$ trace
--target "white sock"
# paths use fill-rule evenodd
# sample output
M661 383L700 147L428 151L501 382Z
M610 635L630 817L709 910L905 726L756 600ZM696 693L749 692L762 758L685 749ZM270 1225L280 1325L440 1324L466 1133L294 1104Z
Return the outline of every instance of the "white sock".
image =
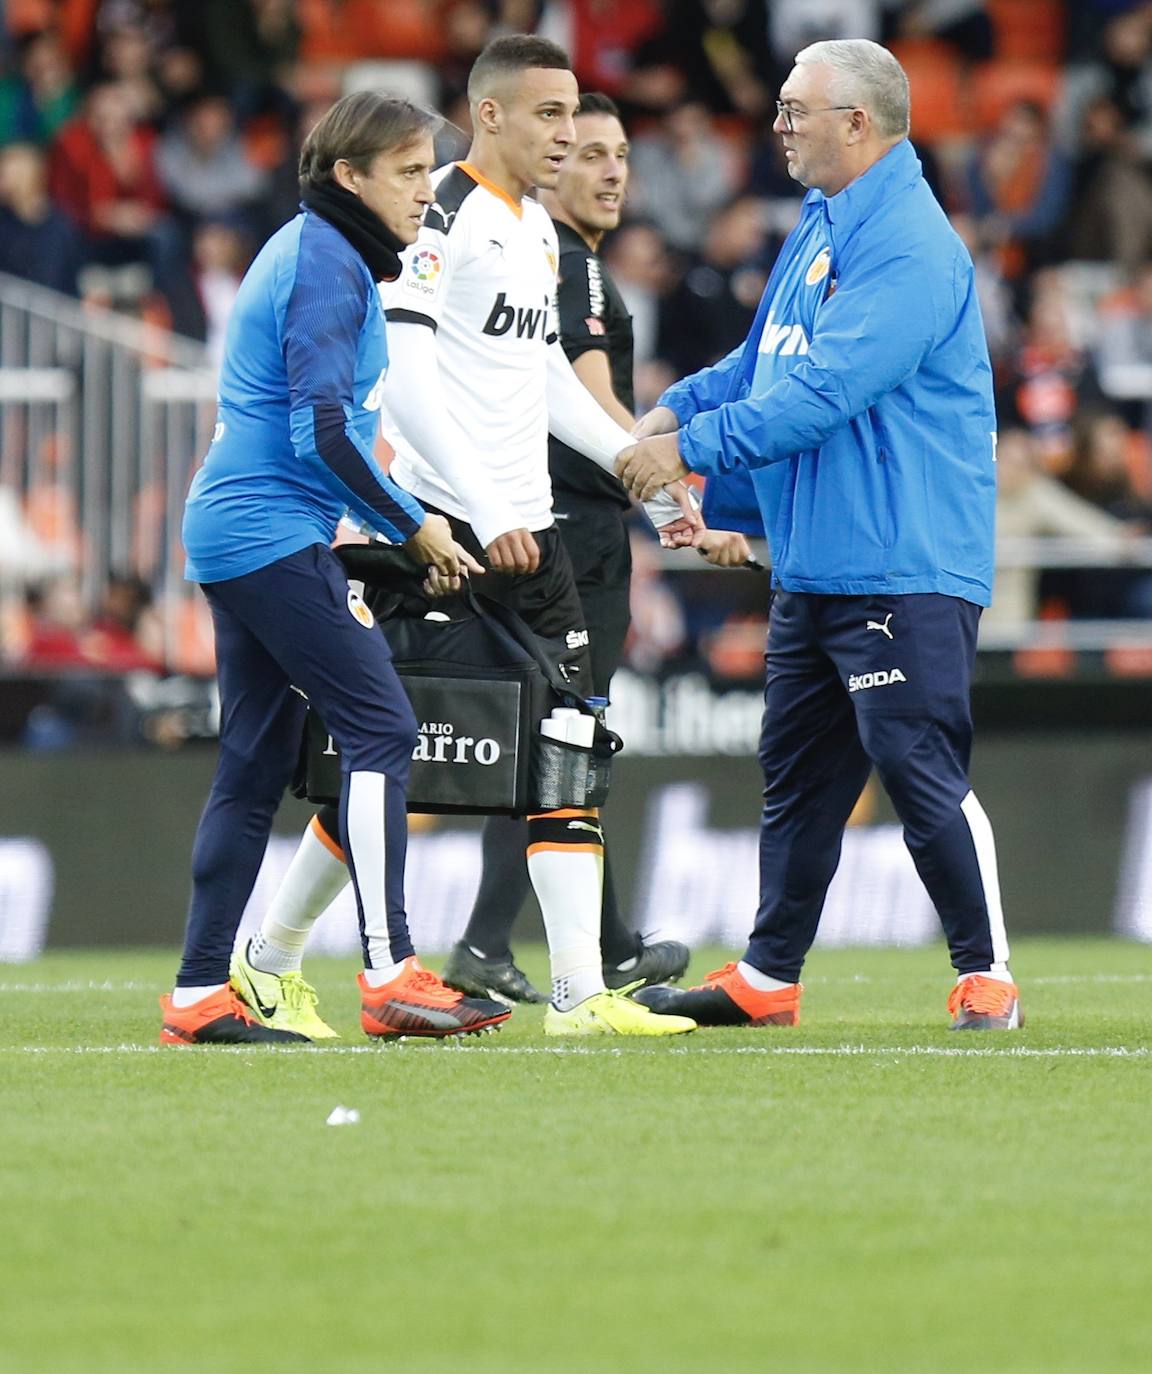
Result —
M531 880L543 916L550 956L552 980L552 1003L560 1010L566 1010L604 990L600 945L600 919L603 883L603 851L593 852L568 845L529 842L527 863Z
M997 964L986 970L980 970L958 975L957 982L961 982L972 976L979 976L1011 984L1015 981L1005 966L1001 964Z
M254 967L265 972L277 974L300 969L304 947L314 923L349 882L349 874L342 856L314 817L306 829L282 882L249 946L248 957Z
M263 931L256 932L248 943L246 954L247 961L253 968L268 974L281 975L291 971L300 971L308 931L291 932L293 944L289 945L285 927L279 926L275 936L266 935Z
M399 976L409 962L408 958L398 964L391 963L370 969L365 969L363 974L365 982L369 987L378 988L392 981ZM415 956L408 957L412 960Z
M738 971L748 984L755 989L761 991L778 991L793 987L794 983L780 980L763 973L743 960L739 961L737 967Z
M216 984L218 985L202 986L176 987L172 994L172 1005L177 1008L186 1008L222 990L227 984Z

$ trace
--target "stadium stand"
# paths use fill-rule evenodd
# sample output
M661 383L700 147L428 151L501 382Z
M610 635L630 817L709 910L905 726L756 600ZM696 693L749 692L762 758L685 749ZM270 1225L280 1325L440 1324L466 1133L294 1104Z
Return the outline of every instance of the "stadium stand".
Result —
M728 345L722 317L743 318L799 205L771 134L772 101L791 55L772 47L779 35L842 36L853 22L897 51L913 86L913 136L931 183L975 256L1004 421L1031 434L1047 481L1074 483L1078 416L1104 417L1128 457L1127 570L1146 568L1152 513L1152 338L1148 306L1152 250L1152 4L1003 0L948 7L938 24L922 4L769 6L762 0L722 9L689 0L607 7L579 0L203 0L193 7L168 0L8 0L0 33L0 515L25 557L0 558L0 626L20 626L29 585L66 569L76 578L87 615L94 616L114 572L131 572L149 583L169 669L205 674L212 667L203 619L182 583L178 509L213 420L212 365L234 286L258 243L296 210L295 160L303 134L339 93L366 84L402 84L465 123L462 81L474 56L496 29L536 28L570 45L582 84L617 95L637 145L632 213L607 253L637 320L638 395L649 399L680 368ZM1026 671L1068 671L1087 652L1118 674L1148 671L1148 653L1130 640L1145 611L1139 598L1118 602L1065 541L1035 537L1004 545L1006 567L1030 567L1037 595L1028 620L989 624L986 648ZM634 632L634 661L650 673L691 662L732 678L759 672L754 645L763 608L742 591L726 609L704 570L655 560L685 633ZM700 155L723 174L693 180L699 194L691 217L677 214L668 191ZM1076 652L1050 645L1059 623L1075 627ZM9 662L20 652L17 629L0 646ZM1099 490L1080 490L1089 505L1109 509Z

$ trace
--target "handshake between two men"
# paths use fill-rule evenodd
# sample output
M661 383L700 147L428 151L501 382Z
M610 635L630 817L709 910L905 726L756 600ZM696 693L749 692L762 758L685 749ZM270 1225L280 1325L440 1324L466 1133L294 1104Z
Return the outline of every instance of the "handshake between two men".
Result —
M631 495L639 501L651 500L666 488L681 505L684 518L660 529L660 543L669 548L694 547L712 564L722 567L740 567L750 558L750 549L743 534L706 528L688 488L674 485L690 474L680 454L676 433L680 420L670 408L657 405L639 420L632 431L638 442L620 452L615 461L615 472Z

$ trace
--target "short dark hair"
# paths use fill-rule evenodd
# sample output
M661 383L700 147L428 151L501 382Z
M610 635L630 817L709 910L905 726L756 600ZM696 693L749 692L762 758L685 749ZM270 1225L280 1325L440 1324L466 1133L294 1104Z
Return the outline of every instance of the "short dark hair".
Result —
M580 95L576 115L597 114L607 115L619 119L621 118L619 108L611 97L601 92L587 92Z
M469 101L474 103L483 97L491 80L526 70L539 68L572 71L572 64L565 50L551 40L534 35L516 34L502 36L490 42L477 57L470 72L467 92Z
M304 140L299 163L299 181L302 188L332 183L334 163L343 158L359 171L367 173L375 157L382 152L405 147L423 135L436 133L442 124L441 117L406 100L368 90L347 95L335 103L320 119Z

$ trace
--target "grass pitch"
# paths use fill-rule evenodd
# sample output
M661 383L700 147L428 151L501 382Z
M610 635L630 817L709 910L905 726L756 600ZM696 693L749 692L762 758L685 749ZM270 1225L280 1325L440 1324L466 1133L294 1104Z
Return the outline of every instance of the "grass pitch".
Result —
M156 995L169 984L175 955L60 955L0 971L0 1362L4 1374L233 1374L640 1372L668 1374L921 1374L968 1369L1007 1374L1118 1374L1152 1368L1152 948L1106 942L1020 942L1013 961L1029 1023L1020 1034L957 1037L946 1030L947 960L942 950L818 952L810 961L801 1028L702 1032L678 1042L544 1042L539 1009L519 1009L501 1034L457 1044L369 1045L358 1032L351 964L313 961L323 1012L347 1038L334 1048L290 1050L159 1049ZM326 1126L336 1104L358 1108L360 1125ZM691 976L722 961L702 954Z

